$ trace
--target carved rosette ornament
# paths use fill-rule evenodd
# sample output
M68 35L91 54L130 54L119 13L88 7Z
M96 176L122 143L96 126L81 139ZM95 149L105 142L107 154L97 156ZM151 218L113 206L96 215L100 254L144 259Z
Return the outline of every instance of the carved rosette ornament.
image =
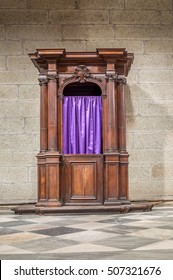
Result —
M77 82L83 83L87 81L91 76L90 70L84 65L79 65L75 70L74 75L72 76L76 77Z

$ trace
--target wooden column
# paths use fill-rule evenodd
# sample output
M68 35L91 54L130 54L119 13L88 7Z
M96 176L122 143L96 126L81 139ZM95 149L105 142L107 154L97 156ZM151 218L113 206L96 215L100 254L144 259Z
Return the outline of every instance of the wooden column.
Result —
M125 76L119 76L118 79L118 128L119 148L120 155L119 174L119 196L120 200L125 201L125 203L127 203L128 195L128 159L129 155L126 150L126 118L125 99L125 90L126 80Z
M48 102L48 95L47 78L45 74L41 74L39 75L40 95L40 152L37 156L38 162L38 201L36 205L37 206L45 205L43 204L47 201L46 195L46 161L45 152L47 151L48 145L48 106L47 108Z
M57 132L57 120L58 116L57 107L57 79L58 77L56 69L56 61L51 61L48 65L48 72L47 76L48 80L48 150L51 151L57 151L58 147L57 146L57 137L58 139Z
M105 168L105 172L104 176L105 178L104 182L105 194L105 200L104 204L120 204L117 202L119 195L119 190L118 186L119 180L119 172L118 167L119 163L118 140L118 134L117 111L117 87L116 83L117 75L115 68L115 62L108 62L107 65L106 75L107 87L106 93L107 97L104 100L103 110L104 118L103 116L104 122L104 148Z
M58 140L58 130L57 125L58 121L57 102L57 81L58 77L56 69L56 60L48 61L48 69L46 79L47 77L48 87L41 81L41 107L40 136L40 153L38 156L38 174L39 196L39 200L36 206L53 207L57 207L61 206L60 199L60 159L61 157L58 151L57 138Z
M40 152L46 152L48 149L48 92L47 79L46 75L44 75L40 74L39 76L40 94Z

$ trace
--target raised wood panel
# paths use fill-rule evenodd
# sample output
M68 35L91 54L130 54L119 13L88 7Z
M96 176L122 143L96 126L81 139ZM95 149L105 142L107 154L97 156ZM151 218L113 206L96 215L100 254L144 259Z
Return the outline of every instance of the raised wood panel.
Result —
M63 193L65 193L64 200L65 204L69 204L90 203L103 203L103 159L102 155L67 155L63 157L63 166L62 179L63 183L62 184L65 189L65 192L62 190Z
M71 166L71 176L72 176L71 180L72 186L72 190L71 199L75 198L81 198L88 199L88 198L92 199L96 199L96 185L97 181L96 174L96 164L94 163L86 164L88 163L82 164L76 163L72 163Z
M118 164L111 163L107 163L106 166L105 183L105 188L106 194L105 198L106 200L113 199L118 199L119 195L119 186L118 188L119 179Z
M38 168L38 180L40 188L39 189L39 200L43 200L46 199L46 166L44 165L39 165Z

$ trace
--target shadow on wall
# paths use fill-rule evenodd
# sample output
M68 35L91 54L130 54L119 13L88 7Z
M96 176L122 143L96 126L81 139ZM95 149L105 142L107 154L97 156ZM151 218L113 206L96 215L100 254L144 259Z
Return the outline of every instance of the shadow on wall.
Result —
M126 98L127 142L127 148L130 155L129 160L129 194L131 200L172 200L173 198L172 186L173 172L173 133L171 134L173 130L173 101L168 100L165 91L165 85L147 84L133 84L127 87Z

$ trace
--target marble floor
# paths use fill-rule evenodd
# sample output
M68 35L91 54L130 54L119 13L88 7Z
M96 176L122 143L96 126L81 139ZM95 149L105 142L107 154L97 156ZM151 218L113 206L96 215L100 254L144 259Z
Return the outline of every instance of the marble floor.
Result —
M93 214L87 215L85 214L40 216L36 215L16 215L10 210L0 209L0 260L17 260L21 259L28 260L43 260L59 259L80 260L84 259L91 260L111 259L124 260L138 259L139 260L147 259L160 260L173 260L173 203L164 203L154 207L152 211L148 212L137 212L122 214Z

